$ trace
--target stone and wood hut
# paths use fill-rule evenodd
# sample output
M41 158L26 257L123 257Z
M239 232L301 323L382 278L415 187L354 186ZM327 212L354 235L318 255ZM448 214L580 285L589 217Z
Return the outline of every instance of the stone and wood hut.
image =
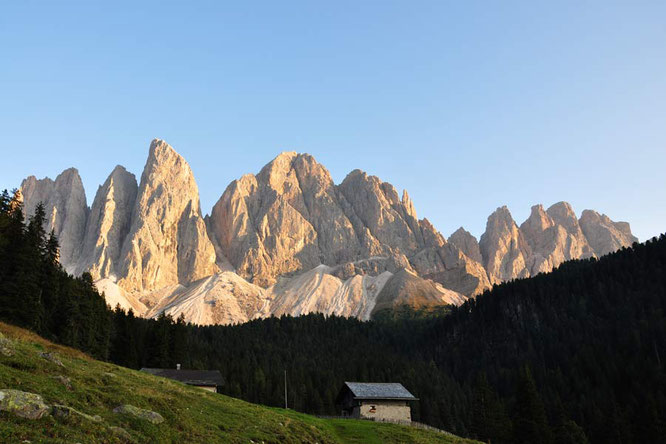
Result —
M368 419L380 421L411 422L411 409L410 402L418 400L401 383L379 383L345 382L336 399L336 405L341 407L342 415L362 419Z
M178 381L188 385L199 387L212 392L217 392L217 388L223 385L223 379L221 373L217 370L181 370L180 365L175 369L147 368L142 368L141 371L158 376L164 377Z

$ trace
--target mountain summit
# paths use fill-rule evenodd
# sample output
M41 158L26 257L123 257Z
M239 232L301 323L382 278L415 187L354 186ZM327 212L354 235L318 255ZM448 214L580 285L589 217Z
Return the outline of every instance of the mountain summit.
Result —
M447 240L427 219L418 219L415 205L405 189L401 195L391 184L357 169L336 186L328 170L307 153L283 152L255 174L247 174L231 182L206 218L202 218L197 185L188 163L165 140L152 140L141 181L118 165L100 188L89 210L78 171L71 167L54 180L29 177L20 184L27 216L32 214L39 201L45 204L48 231L53 230L61 242L61 263L70 273L90 272L111 303L135 310L139 315L156 316L163 311L202 324L240 322L281 313L296 315L314 312L368 318L379 309L406 304L417 308L448 303L459 304L500 282L550 271L566 260L604 255L636 241L627 222L613 222L606 216L586 209L579 220L568 203L560 202L547 209L535 204L529 218L518 227L507 207L499 207L489 218L480 242L462 227Z

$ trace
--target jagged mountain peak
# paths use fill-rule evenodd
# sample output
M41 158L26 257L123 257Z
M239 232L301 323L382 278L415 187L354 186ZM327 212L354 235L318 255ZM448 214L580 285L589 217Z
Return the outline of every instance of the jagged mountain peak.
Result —
M171 145L164 140L159 138L154 138L151 142L149 148L149 158L159 158L167 156L174 156L182 157L175 150Z
M483 260L483 264L487 271L491 284L499 283L504 281L528 276L527 261L530 254L530 249L522 233L516 224L509 210L505 205L496 209L488 218L485 232L481 237L479 244Z
M531 207L531 212L529 218L519 227L523 233L528 233L531 235L535 235L536 233L540 233L554 225L553 221L549 214L544 210L543 205L538 204Z
M138 187L135 175L127 171L124 167L117 165L112 171L104 183L98 189L91 208L87 224L80 258L74 272L78 274L88 270L95 279L109 278L113 282L119 274L121 248L130 228L132 212L135 204Z
M189 165L171 146L162 140L156 139L151 142L148 159L142 175L133 211L129 233L124 242L121 255L123 259L121 286L130 292L152 291L170 285L188 283L217 272L215 252L206 232L205 225L200 212L198 188Z
M307 194L310 186L316 189L328 188L334 185L330 172L311 155L307 153L299 153L293 152L283 152L262 168L256 176L256 180L260 186L265 186L276 191L279 195L284 195L299 212L307 211L304 203L293 201L294 194Z
M567 202L561 201L550 206L547 210L548 215L552 218L554 222L563 226L568 230L578 232L580 229L577 216L572 206Z
M126 174L130 174L130 175L135 177L134 174L130 173L125 167L119 164L114 167L114 168L111 173L110 176L114 176Z
M80 180L80 176L79 171L76 167L70 167L62 171L58 177L60 177L63 179L67 179Z
M598 256L604 255L614 251L624 246L628 246L639 240L632 235L629 223L625 222L613 222L607 215L599 213L593 210L587 209L583 211L579 222L582 230L590 245Z
M402 199L401 200L402 204L405 208L405 210L409 216L414 217L412 218L417 219L417 215L414 204L408 193L406 189L403 189Z
M469 258L481 264L483 260L477 239L470 233L462 227L460 227L453 233L449 237L448 241L462 251Z
M476 239L473 235L462 226L459 227L459 228L452 233L449 237L449 239L453 237L463 236L467 237L471 237L475 239Z
M572 206L569 202L564 201L560 201L556 203L555 203L548 208L549 213L550 212L555 212L561 214L565 214L569 215L571 214L575 215L575 212Z
M494 223L500 222L505 223L515 223L512 215L509 209L506 205L504 205L497 208L488 218L489 224L491 221Z
M88 211L85 192L81 178L77 169L72 167L65 170L58 175L54 181L49 178L40 179L30 176L22 182L20 189L23 196L25 217L33 215L37 205L41 202L44 206L46 217L46 224L45 228L47 232L53 231L61 242L60 255L60 261L67 271L72 272L79 257L82 242L86 226Z
M163 139L152 140L140 181L122 166L116 166L97 193L89 211L77 169L67 169L53 180L27 177L21 185L28 217L39 201L45 202L49 221L60 236L62 264L71 272L89 271L120 300L126 298L129 306L141 307L140 296L151 316L161 309L184 313L200 322L237 322L277 313L297 314L316 311L368 318L376 302L420 303L409 294L422 294L422 301L459 303L498 282L548 271L568 259L604 254L634 241L627 223L611 221L607 216L586 209L579 220L570 204L561 201L544 210L543 205L534 205L527 219L519 228L506 205L497 208L488 218L485 231L479 241L461 226L446 240L427 218L417 219L414 203L406 189L400 195L393 185L356 168L337 186L326 168L309 154L290 151L279 154L255 174L246 174L230 183L204 222L201 216L198 187L188 162Z

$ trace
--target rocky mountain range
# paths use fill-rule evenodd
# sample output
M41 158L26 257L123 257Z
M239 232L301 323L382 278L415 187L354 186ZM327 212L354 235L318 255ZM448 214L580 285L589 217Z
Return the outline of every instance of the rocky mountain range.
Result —
M118 304L143 316L156 316L163 312L200 324L237 323L264 316L318 312L368 319L378 310L404 304L419 308L444 304L459 304L498 283L550 271L566 260L604 255L636 241L627 222L615 222L593 210L584 210L579 220L568 202L558 202L547 209L535 204L528 219L518 226L505 206L497 209L487 220L486 230L479 240L461 227L447 239L426 219L419 219L407 191L400 194L391 184L355 169L337 186L326 168L309 155L287 152L278 155L257 174L247 174L230 183L208 216L202 216L197 185L188 163L167 143L156 138L150 145L148 159L139 183L134 175L118 165L98 189L90 209L78 171L70 167L54 180L29 177L20 186L27 215L31 215L40 201L45 205L48 232L53 230L61 242L60 262L66 270L76 275L89 271L111 306Z

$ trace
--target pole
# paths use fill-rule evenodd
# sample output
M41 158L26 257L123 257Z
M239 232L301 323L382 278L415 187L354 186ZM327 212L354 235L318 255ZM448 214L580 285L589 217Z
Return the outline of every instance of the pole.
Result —
M285 391L284 393L285 409L289 408L288 407L287 398L287 372L285 369L284 374L284 387Z

